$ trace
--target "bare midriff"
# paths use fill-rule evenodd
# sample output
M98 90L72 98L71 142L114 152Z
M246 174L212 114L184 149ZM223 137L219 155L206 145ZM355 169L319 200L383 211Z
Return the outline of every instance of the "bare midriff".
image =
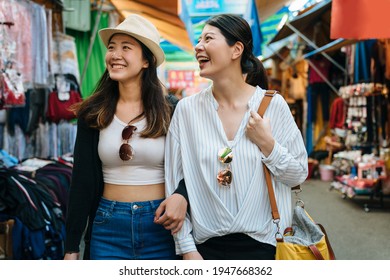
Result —
M154 200L163 199L165 196L165 183L158 184L142 185L121 185L111 184L105 183L103 193L103 197L109 200L124 202L134 202Z

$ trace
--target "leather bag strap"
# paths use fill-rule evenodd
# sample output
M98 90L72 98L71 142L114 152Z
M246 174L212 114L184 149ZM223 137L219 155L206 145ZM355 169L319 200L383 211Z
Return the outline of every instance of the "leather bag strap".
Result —
M280 219L280 214L279 214L276 202L274 190L272 185L272 181L270 172L268 168L264 163L263 166L263 167L267 185L268 190L269 194L270 201L271 207L271 211L273 219L276 220Z
M268 106L271 101L273 96L278 93L277 91L269 90L267 90L261 102L258 111L258 113L262 118Z
M280 218L280 214L279 214L276 202L274 190L272 186L272 180L270 172L268 168L263 163L263 167L267 185L270 200L272 216L274 220L279 220ZM262 117L271 101L273 96L278 93L278 91L272 90L267 90L262 100L258 110L258 114ZM298 185L293 187L292 186L291 190L300 190L300 185Z
M321 231L324 233L325 238L329 253L329 258L330 260L334 260L336 259L335 256L333 249L328 238L328 236L326 232L324 227L320 224L316 224L320 227Z
M308 247L313 254L316 260L324 260L324 259L321 253L316 246L317 245L309 245Z
M272 216L274 220L279 220L280 218L280 214L279 214L276 202L274 190L272 184L272 180L270 172L268 168L264 163L263 167L267 185L270 200ZM278 93L277 91L269 90L267 90L262 100L258 110L258 114L262 117L271 101L273 96Z

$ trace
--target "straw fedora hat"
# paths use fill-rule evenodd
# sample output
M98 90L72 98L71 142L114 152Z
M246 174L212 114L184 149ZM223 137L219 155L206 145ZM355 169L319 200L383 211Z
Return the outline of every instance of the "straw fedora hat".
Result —
M125 34L129 35L137 39L141 42L152 52L156 59L157 66L161 65L164 62L165 58L164 52L160 46L160 36L158 31L154 25L149 21L143 17L136 14L131 14L133 15L128 16L124 21L114 28L104 28L99 31L99 36L107 48L109 41L113 35L118 33Z

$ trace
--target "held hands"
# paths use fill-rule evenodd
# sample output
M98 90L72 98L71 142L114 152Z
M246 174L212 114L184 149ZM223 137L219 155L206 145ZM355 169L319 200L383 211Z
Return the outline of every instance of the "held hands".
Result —
M275 142L275 141L272 135L270 121L268 118L262 118L257 112L251 111L251 115L248 122L246 130L246 134L250 140L258 146L266 158L272 152Z
M156 210L155 215L154 221L155 223L163 225L165 229L170 230L172 234L176 234L182 227L187 210L187 206L188 204L186 200L182 195L175 193L165 199Z

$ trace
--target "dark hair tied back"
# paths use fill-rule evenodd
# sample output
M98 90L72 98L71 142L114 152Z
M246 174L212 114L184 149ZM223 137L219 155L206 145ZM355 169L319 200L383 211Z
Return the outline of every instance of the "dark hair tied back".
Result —
M260 60L253 55L253 39L250 26L246 20L239 15L227 14L221 14L212 17L206 21L206 24L213 26L219 29L225 38L228 45L233 46L237 42L241 42L244 46L244 48L241 59L241 69L243 74L247 74L246 82L254 86L258 85L264 89L268 88L268 79L263 65Z
M259 86L263 89L268 89L268 79L266 71L263 64L262 63L259 59L252 54L253 55L249 58L252 64L252 68L251 70L247 72L246 82L251 85L254 86Z

